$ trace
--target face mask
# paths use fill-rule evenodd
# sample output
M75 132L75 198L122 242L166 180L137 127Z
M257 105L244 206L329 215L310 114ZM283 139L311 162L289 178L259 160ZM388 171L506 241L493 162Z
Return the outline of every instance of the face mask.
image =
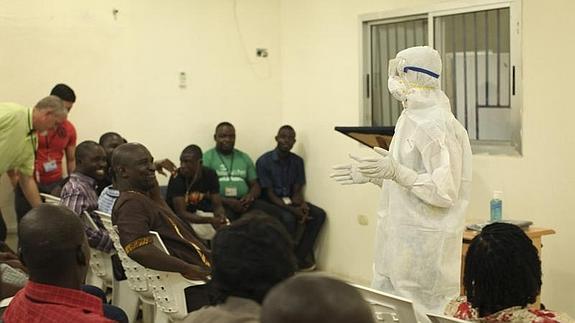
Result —
M405 81L403 80L398 76L393 76L388 78L388 89L394 98L402 102L406 101L409 90L409 89Z

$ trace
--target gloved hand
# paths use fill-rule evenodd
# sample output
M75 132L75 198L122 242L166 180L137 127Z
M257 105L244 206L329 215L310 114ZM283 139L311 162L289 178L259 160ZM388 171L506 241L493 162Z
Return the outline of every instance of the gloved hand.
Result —
M377 178L390 179L395 181L399 184L406 187L411 187L415 181L417 176L416 172L398 163L387 150L379 147L374 147L374 151L378 153L381 156L360 158L359 162L358 171L364 176L368 178Z
M378 147L373 148L380 156L368 157L364 157L357 161L359 162L358 168L361 173L365 176L369 178L374 177L378 177L386 179L393 179L395 175L397 164L388 151Z
M357 162L352 164L340 165L335 166L332 168L336 171L329 176L335 179L335 181L343 185L362 184L370 182L381 187L382 183L382 179L378 178L370 177L365 176L359 171ZM350 158L360 162L362 158L350 155Z

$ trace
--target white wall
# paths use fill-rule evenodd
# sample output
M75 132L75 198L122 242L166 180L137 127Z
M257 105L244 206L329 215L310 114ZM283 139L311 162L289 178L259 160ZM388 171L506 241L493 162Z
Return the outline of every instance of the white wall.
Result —
M226 120L235 124L237 132L237 147L256 157L272 147L273 134L280 125L280 115L279 0L228 1L191 1L185 0L153 1L103 0L99 1L43 0L10 1L0 0L0 71L3 81L0 87L0 101L12 101L31 106L48 93L54 84L64 82L72 86L78 97L70 118L77 128L79 140L97 140L105 131L117 131L129 140L144 143L155 157L168 157L177 163L181 149L194 142L204 149L212 148L214 127L218 122ZM255 58L256 47L268 48L269 55L267 59ZM181 90L179 80L180 71L187 73L187 88ZM114 8L118 11L115 19L113 14Z
M321 252L321 268L360 282L370 281L378 190L373 187L340 187L328 178L330 165L346 162L348 153L369 154L362 147L332 130L334 125L359 125L359 44L358 15L417 5L426 5L440 1L370 1L282 0L281 12L282 18L283 119L295 126L298 131L298 138L305 148L308 178L307 195L313 201L326 208L329 220ZM572 150L575 137L570 132L575 115L572 100L572 76L575 69L572 65L573 42L567 41L569 30L575 30L575 22L570 15L575 8L574 2L563 0L542 2L525 0L523 4L523 37L524 89L523 138L524 156L520 158L484 156L474 156L473 193L467 218L488 218L488 204L492 190L500 188L505 192L504 205L504 217L533 220L537 226L554 228L558 234L543 238L543 260L544 270L542 300L550 308L566 311L575 317L575 258L571 248L575 234L575 200L573 196L575 154ZM368 215L369 226L358 225L356 218L358 214Z
M260 0L240 1L234 8L234 1L189 1L185 0L153 1L104 0L96 2L27 0L23 1L0 1L0 40L3 48L0 52L0 67L4 81L0 91L0 98L31 105L48 93L56 82L66 82L75 89L78 99L70 117L77 127L80 140L96 139L107 130L116 130L132 141L141 141L157 156L168 156L176 160L185 145L196 142L206 149L213 145L213 129L218 122L228 120L235 124L238 132L238 146L255 155L268 148L269 140L264 136L249 134L255 128L266 134L276 129L280 121L279 1ZM267 47L270 53L268 59L256 59L255 47ZM179 72L187 73L187 89L179 89ZM119 11L115 20L112 9Z

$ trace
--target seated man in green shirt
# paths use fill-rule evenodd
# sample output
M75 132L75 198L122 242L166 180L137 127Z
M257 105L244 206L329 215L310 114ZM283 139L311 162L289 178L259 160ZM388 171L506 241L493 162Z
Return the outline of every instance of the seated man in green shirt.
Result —
M257 179L256 169L252 160L248 155L238 149L234 149L236 136L234 126L228 122L221 122L215 129L214 139L216 142L216 147L209 150L203 155L203 165L212 169L217 173L219 182L219 189L227 216L229 220L233 221L237 219L243 214L253 207L253 203L260 193L260 189Z

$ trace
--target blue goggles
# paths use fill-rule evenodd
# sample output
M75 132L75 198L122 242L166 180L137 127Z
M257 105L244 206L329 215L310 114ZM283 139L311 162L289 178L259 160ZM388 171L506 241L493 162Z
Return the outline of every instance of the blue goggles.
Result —
M403 72L405 73L409 70L416 72L422 73L430 76L437 79L441 76L440 75L426 69L414 66L406 66L404 67L403 68Z

